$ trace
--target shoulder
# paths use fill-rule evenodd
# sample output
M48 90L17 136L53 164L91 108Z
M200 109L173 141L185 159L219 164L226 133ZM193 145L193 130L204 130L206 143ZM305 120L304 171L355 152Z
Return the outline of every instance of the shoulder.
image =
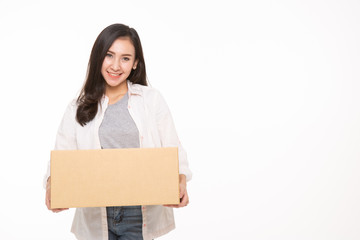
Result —
M64 115L72 118L76 115L77 110L78 106L77 99L74 99L70 101L67 106L65 110L65 111Z
M67 106L68 110L75 111L76 111L78 107L78 103L77 99L75 99L71 100L68 104L68 108Z
M157 114L160 113L165 113L169 111L168 106L160 91L158 89L148 86L134 84L130 86L132 87L131 91L135 89L139 92L135 93L134 91L131 93L135 94L139 94L136 96L140 96L143 100L142 103L146 106L149 111Z
M162 99L162 96L159 90L150 86L146 86L137 84L131 84L130 83L129 88L132 94L137 94L143 96L143 98L148 99L157 100Z

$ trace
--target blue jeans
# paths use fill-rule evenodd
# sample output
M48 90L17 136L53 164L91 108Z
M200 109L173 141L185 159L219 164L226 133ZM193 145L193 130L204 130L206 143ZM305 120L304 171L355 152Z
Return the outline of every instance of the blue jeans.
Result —
M141 206L125 206L121 207L106 207L107 214L108 230L109 236L109 240L143 240L142 233L142 215Z

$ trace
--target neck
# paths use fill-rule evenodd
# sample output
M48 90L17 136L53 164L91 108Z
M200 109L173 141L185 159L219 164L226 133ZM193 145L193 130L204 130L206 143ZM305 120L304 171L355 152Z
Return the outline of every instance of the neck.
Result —
M112 104L116 102L122 98L127 92L128 91L127 82L125 81L119 85L114 87L107 85L106 87L105 94L109 99L109 104Z

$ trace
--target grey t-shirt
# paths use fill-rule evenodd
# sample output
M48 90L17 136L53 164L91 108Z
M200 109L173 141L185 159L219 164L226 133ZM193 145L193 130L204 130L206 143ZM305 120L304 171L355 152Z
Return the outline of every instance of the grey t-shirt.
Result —
M139 139L139 132L128 110L128 94L125 94L125 96L115 103L108 106L105 112L104 117L99 129L99 136L102 149L117 148L140 148Z

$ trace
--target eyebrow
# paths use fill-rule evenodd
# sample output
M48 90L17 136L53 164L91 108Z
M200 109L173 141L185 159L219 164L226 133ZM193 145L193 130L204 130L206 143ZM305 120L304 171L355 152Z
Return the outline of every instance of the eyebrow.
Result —
M125 54L121 54L121 56L134 56L132 54L126 53ZM112 54L116 55L116 53L110 50L106 51Z

